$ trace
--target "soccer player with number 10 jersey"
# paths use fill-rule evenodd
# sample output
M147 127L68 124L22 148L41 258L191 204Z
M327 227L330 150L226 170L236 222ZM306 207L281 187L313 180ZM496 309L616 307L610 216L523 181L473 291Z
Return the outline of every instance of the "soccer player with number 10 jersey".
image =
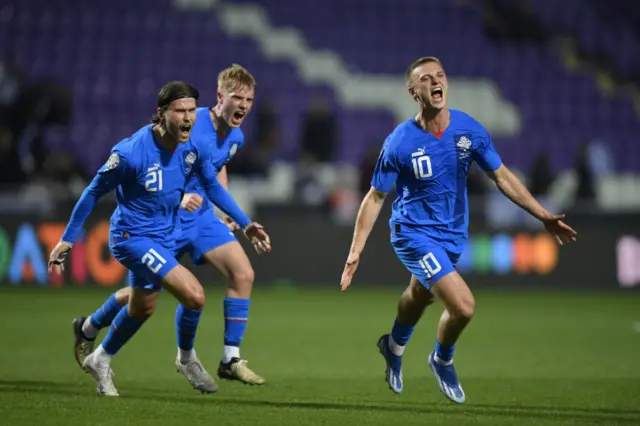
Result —
M474 296L455 268L468 236L468 209L466 181L469 168L474 161L493 181L502 194L539 220L559 244L576 241L577 233L563 221L564 215L552 214L539 204L511 171L504 165L484 127L466 113L447 107L448 80L440 61L434 57L423 57L411 64L404 76L408 91L419 107L417 115L398 125L384 142L374 171L370 190L363 200L356 221L352 244L341 279L343 292L350 286L367 239L379 214L386 195L395 185L397 196L393 204L390 222L390 239L397 256L411 274L410 283L400 298L394 323L389 333L381 336L377 344L386 365L386 381L392 392L399 393L403 391L402 356L415 327L426 307L437 299L445 306L438 327L434 350L425 358L444 396L456 403L465 402L465 394L455 371L453 359L458 338L475 313Z

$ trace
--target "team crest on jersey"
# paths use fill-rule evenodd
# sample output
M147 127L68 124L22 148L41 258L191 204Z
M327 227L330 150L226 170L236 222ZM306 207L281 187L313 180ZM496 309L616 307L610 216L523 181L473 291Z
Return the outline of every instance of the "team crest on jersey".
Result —
M186 165L185 168L185 172L188 173L191 171L193 165L197 159L197 155L193 152L183 153L184 157L184 160Z
M112 153L109 158L106 164L107 169L111 170L116 168L119 164L119 157L117 153Z
M470 151L469 151L472 146L472 141L470 135L465 134L461 135L455 135L454 139L458 154L459 159L467 159L470 155Z

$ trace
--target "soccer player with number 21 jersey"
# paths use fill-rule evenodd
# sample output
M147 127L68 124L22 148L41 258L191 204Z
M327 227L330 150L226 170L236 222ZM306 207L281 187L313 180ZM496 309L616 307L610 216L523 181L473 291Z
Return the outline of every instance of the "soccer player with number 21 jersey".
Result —
M60 274L63 270L63 264L84 222L100 197L115 189L117 206L111 218L110 249L114 257L129 270L130 292L128 304L117 311L107 334L99 346L83 360L82 367L95 378L97 392L102 395L117 396L118 392L112 380L111 359L153 313L160 290L164 287L180 301L180 316L188 319L178 325L178 344L192 345L200 315L205 303L204 291L200 283L191 272L179 264L176 258L177 227L180 223L179 212L185 191L193 178L201 181L201 192L240 227L259 253L269 252L271 248L269 237L260 225L248 218L217 179L219 161L213 149L216 144L204 138L192 138L192 129L196 122L198 91L192 86L183 82L169 82L158 93L157 113L150 124L143 127L134 134L115 145L107 162L100 169L77 203L60 242L50 254L49 269ZM182 372L196 389L205 392L216 391L215 385L198 360L194 356L185 364Z

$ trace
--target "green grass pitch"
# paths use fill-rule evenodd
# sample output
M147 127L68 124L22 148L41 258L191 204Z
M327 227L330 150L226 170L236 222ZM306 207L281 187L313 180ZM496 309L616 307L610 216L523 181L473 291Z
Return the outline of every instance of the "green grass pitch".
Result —
M254 294L248 330L241 351L251 367L267 378L267 384L258 388L222 381L218 394L202 395L192 390L173 365L176 354L173 318L176 301L168 294L163 294L155 315L114 360L115 382L121 394L119 398L96 397L93 380L76 366L72 353L71 318L92 312L109 293L108 289L63 288L65 289L0 288L0 425L26 425L261 425L453 425L640 425L640 293L497 292L477 291L476 317L457 346L456 365L468 399L464 405L452 404L441 395L425 360L432 349L440 306L429 307L405 353L404 368L405 386L402 395L394 395L383 381L384 364L374 345L378 337L391 328L400 287L374 290L359 282L344 295L337 286L321 289L257 289ZM222 349L222 287L207 287L208 302L195 345L199 356L211 373L215 373Z

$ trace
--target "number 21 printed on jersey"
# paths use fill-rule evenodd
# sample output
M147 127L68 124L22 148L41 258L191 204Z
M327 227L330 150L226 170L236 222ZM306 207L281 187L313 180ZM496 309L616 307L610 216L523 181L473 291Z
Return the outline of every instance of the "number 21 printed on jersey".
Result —
M163 180L162 171L157 164L153 167L149 168L147 173L145 176L146 180L145 181L145 189L150 192L162 191L163 187Z

